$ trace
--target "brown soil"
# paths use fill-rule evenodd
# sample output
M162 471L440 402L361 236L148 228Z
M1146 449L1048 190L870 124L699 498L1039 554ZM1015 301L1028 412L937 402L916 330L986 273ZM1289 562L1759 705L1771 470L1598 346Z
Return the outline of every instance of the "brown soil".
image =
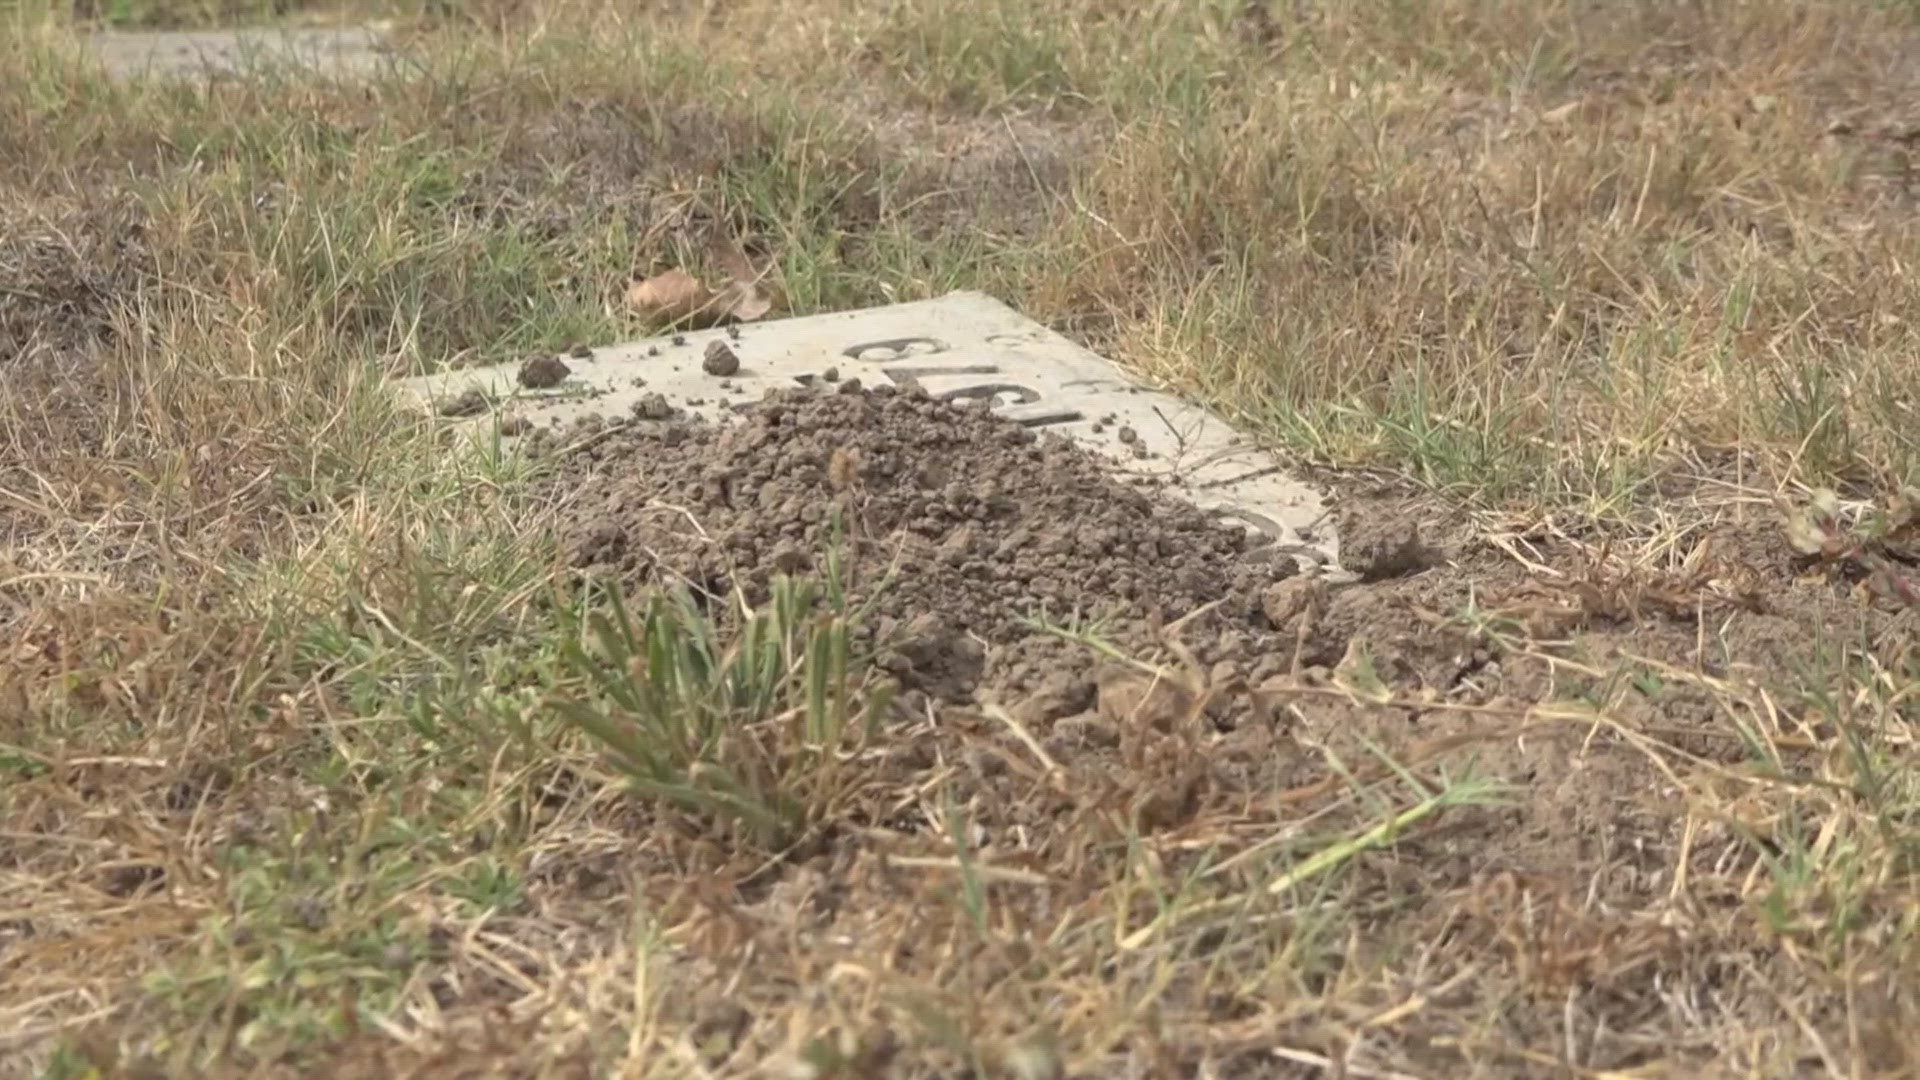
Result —
M812 562L839 534L852 601L872 603L883 663L906 687L957 703L986 692L1004 700L1046 688L1054 700L1037 719L1092 704L1093 674L1087 652L1025 622L1031 617L1100 619L1115 642L1134 650L1155 644L1154 628L1218 600L1217 616L1204 624L1217 639L1202 650L1209 663L1276 653L1273 628L1260 609L1263 589L1293 572L1292 559L1258 547L1246 532L1156 493L1116 482L1091 457L1056 436L1038 434L975 409L881 388L871 392L783 392L751 408L743 421L720 428L676 422L632 424L606 432L562 461L555 489L577 493L561 534L577 566L611 568L638 582L679 581L713 597L738 589L757 604L775 572L819 570Z
M559 533L576 565L639 584L678 581L705 595L761 598L773 573L806 570L837 534L852 598L873 604L880 663L943 719L901 729L880 771L910 790L937 761L991 859L1048 873L1064 890L1095 844L1149 834L1178 874L1177 852L1328 803L1356 779L1391 777L1379 754L1424 776L1468 767L1513 785L1505 804L1461 808L1361 865L1356 899L1383 938L1351 943L1345 964L1449 940L1450 963L1480 966L1427 1021L1408 1020L1395 1059L1434 1076L1499 1057L1484 1047L1552 1045L1576 994L1591 1068L1715 1058L1718 1035L1773 1022L1776 987L1799 977L1778 948L1740 928L1754 857L1747 825L1690 820L1668 769L1739 770L1753 758L1726 714L1740 686L1795 676L1846 645L1890 652L1920 614L1865 602L1847 582L1783 576L1806 568L1770 528L1706 536L1664 568L1624 564L1542 535L1513 538L1535 568L1416 501L1349 501L1341 531L1355 585L1295 576L1289 563L1186 505L1109 479L1082 450L969 409L906 393L790 392L771 397L723 428L674 421L629 423L569 438L548 484L565 503ZM820 940L893 941L934 933L929 925L880 925L902 911L884 842L846 835L745 898L769 927L811 926ZM1337 1055L1343 1038L1303 1018L1285 1022L1265 1002L1173 993L1164 997L1167 1061L1220 1060L1227 1076L1274 1075L1270 1059L1231 1052L1229 1033L1258 1015L1264 1037ZM1036 610L1103 616L1108 640L1166 666L1168 681L1154 683L1021 621ZM1867 1009L1869 1057L1898 1065L1901 1003L1893 998ZM1061 773L1036 773L1020 738L975 707L940 708L972 698L1005 702ZM771 1036L778 995L761 1006L742 996L740 1031ZM1398 1004L1394 987L1353 990L1354 1014ZM1657 987L1717 988L1708 1015ZM1043 926L1051 916L1008 894L1002 916ZM1675 932L1674 873L1686 874L1688 934ZM717 954L681 974L692 988L721 978ZM924 822L877 821L910 850ZM704 902L664 893L655 900L695 921ZM1468 1015L1484 1023L1481 1051L1457 1045Z
M1045 687L1064 702L1092 702L1087 651L1030 622L1098 622L1101 635L1131 653L1161 648L1168 625L1205 607L1178 634L1211 683L1260 682L1279 673L1335 667L1361 641L1387 684L1460 701L1538 700L1540 678L1491 665L1485 631L1453 616L1473 599L1487 620L1504 620L1533 640L1576 630L1631 633L1646 648L1671 626L1695 649L1700 617L1730 612L1754 663L1775 669L1814 626L1862 618L1882 630L1894 614L1861 608L1844 589L1798 589L1786 600L1762 586L1806 567L1779 536L1724 532L1699 539L1691 568L1663 572L1598 563L1532 575L1492 545L1424 540L1423 532L1458 528L1410 501L1351 504L1341 513L1342 561L1361 584L1344 587L1297 575L1294 561L1239 529L1147 487L1114 479L1093 457L1062 438L1032 432L975 408L884 388L863 392L787 391L742 410L743 420L721 427L671 420L611 425L571 444L547 482L567 496L560 536L576 567L612 570L635 584L682 582L699 595L762 601L774 573L822 572L814 558L837 541L852 602L872 605L884 663L905 685L951 701L1014 700Z

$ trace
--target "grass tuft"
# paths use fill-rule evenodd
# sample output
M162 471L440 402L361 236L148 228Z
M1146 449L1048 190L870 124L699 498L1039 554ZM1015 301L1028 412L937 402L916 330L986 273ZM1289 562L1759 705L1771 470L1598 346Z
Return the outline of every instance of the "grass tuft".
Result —
M809 581L782 576L773 581L769 605L743 615L737 626L723 632L683 587L651 595L636 619L616 590L608 594L604 608L575 615L559 657L562 679L581 680L596 693L589 699L558 697L552 704L561 717L593 737L638 792L740 829L756 844L778 852L837 820L847 802L860 796L858 758L888 715L893 694L851 649L858 630L844 606L824 606L823 590Z

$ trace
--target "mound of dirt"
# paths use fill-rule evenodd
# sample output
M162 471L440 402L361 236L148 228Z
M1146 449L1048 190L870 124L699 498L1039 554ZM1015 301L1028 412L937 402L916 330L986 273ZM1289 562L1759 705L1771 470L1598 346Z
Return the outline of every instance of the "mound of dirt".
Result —
M1102 634L1127 649L1157 645L1156 629L1211 603L1209 641L1196 649L1208 662L1282 656L1281 642L1261 600L1270 587L1294 573L1294 562L1244 530L1161 493L1114 477L1090 454L1058 436L1039 434L974 407L880 387L870 392L779 392L749 407L736 423L635 422L603 431L561 458L548 483L572 502L560 532L576 566L611 571L636 584L679 580L713 597L738 589L758 603L775 573L817 571L814 560L836 545L855 602L871 602L884 665L908 688L955 702L989 689L998 700L1044 698L1037 711L1058 716L1084 709L1095 692L1089 651L1031 625L1028 618L1103 620Z
M1767 1025L1775 987L1805 976L1746 921L1672 916L1681 881L1686 912L1729 910L1755 894L1755 832L1693 811L1754 776L1753 714L1781 717L1764 769L1814 778L1835 756L1825 702L1850 698L1861 656L1910 665L1919 611L1865 598L1855 583L1811 575L1771 522L1728 523L1658 558L1626 558L1544 528L1497 537L1419 499L1353 493L1339 529L1348 585L1305 574L1243 533L1163 494L1117 481L1078 447L966 408L907 393L794 392L766 398L725 426L647 419L552 439L548 491L564 505L559 534L577 565L640 586L682 579L701 593L763 599L769 579L837 548L855 600L872 603L884 665L912 692L952 701L998 699L1025 725L1018 731L980 708L939 708L928 723L901 722L863 763L886 791L808 865L743 898L761 909L765 956L790 947L798 924L816 941L924 941L952 886L943 879L904 905L888 844L915 851L936 819L901 809L939 785L975 836L983 859L1045 877L999 895L1001 918L1053 926L1063 905L1089 903L1089 852L1149 848L1170 879L1219 883L1233 909L1275 888L1274 866L1247 858L1308 821L1325 837L1378 828L1383 801L1451 789L1464 800L1349 866L1347 911L1367 912L1355 956L1411 954L1437 941L1458 941L1458 999L1411 1021L1400 1039L1409 1068L1423 1075L1456 1075L1458 1031L1496 1030L1507 1045L1553 1045L1576 987L1597 1032L1584 1053L1595 1068L1638 1068L1649 1046L1690 1046L1705 1061L1729 1029ZM1107 617L1103 634L1126 652L1197 669L1182 684L1148 684L1022 619L1038 610ZM1187 1054L1211 1054L1256 1004L1210 993L1183 1004ZM1664 986L1714 987L1715 1015L1673 1006ZM1406 1000L1399 976L1354 998L1374 1013ZM737 983L715 974L690 976L727 989L683 1001L739 1000ZM1177 634L1190 657L1169 646L1166 624L1210 604ZM1817 1022L1841 1023L1829 994ZM772 995L754 1014L783 1016ZM1268 1060L1233 1074L1269 1075Z

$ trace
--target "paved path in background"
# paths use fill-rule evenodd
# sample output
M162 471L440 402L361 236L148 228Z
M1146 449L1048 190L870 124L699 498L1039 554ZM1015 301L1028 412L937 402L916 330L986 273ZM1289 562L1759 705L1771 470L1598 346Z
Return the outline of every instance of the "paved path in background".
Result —
M237 74L256 64L307 66L341 74L372 74L392 58L381 32L369 27L340 28L267 28L195 31L105 31L89 34L86 41L112 75L124 78L155 76L203 77L209 74Z

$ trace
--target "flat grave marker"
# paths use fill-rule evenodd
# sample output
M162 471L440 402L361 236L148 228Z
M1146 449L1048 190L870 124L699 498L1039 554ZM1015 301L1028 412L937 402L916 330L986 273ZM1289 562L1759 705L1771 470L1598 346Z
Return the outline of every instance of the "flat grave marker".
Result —
M856 379L864 387L917 385L934 398L976 401L1030 428L1067 437L1108 460L1117 474L1158 482L1169 492L1225 518L1237 520L1308 564L1337 564L1338 548L1320 492L1288 475L1277 461L1224 421L1188 401L1138 385L1101 357L983 293L957 292L930 300L713 329L635 341L563 358L567 374L553 385L531 390L520 381L521 362L457 370L402 380L398 385L426 409L518 418L501 431L524 430L537 425L564 427L586 417L612 419L645 414L663 404L707 421L722 422L772 389L813 386L828 390ZM737 368L724 375L708 374L707 351L718 341L737 359Z

